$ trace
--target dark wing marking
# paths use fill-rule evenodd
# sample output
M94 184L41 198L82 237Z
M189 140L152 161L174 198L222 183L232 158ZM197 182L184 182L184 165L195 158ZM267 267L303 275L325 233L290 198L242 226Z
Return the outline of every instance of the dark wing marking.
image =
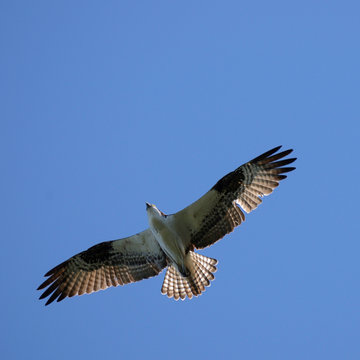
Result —
M46 274L49 278L40 285L38 290L48 287L40 297L40 300L52 294L45 305L48 305L56 299L59 302L65 298L86 293L90 293L113 286L123 285L129 283L134 282L157 275L167 266L166 256L156 241L150 229L148 229L140 233L130 237L118 240L104 242L96 245L74 256L52 269Z
M262 202L261 197L269 194L279 185L279 181L287 177L282 174L292 171L295 167L285 167L296 160L296 158L282 159L292 152L292 149L275 154L281 147L281 145L263 154L244 164L232 172L226 175L217 182L209 192L188 207L173 215L173 220L175 228L181 235L190 250L193 246L200 249L211 245L232 231L245 220L245 216L237 204L247 213L251 212Z

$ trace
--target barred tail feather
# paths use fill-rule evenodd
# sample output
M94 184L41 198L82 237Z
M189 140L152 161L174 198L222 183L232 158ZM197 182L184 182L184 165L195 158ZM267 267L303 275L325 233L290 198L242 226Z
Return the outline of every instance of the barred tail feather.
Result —
M187 296L190 300L194 296L199 296L204 292L206 287L210 286L210 282L215 278L213 274L217 269L215 265L217 264L217 260L196 253L190 250L187 261L189 265L191 275L187 277L183 277L173 265L169 266L165 276L161 291L162 293L170 298L172 297L176 300L184 300Z

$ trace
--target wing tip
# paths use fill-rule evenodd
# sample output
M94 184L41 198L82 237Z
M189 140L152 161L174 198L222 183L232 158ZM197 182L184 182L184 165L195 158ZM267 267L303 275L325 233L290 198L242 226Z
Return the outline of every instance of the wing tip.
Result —
M268 158L272 155L278 151L282 148L282 145L279 145L267 151L251 160L248 162L255 162Z
M256 163L257 165L261 165L274 166L275 164L279 166L283 166L290 163L294 162L297 158L293 158L285 159L282 158L284 158L293 152L293 149L288 149L280 152L276 152L282 147L278 146L268 151L249 161L249 163ZM283 160L279 161L276 163L276 161L281 159L283 159Z
M42 284L38 286L36 290L40 290L44 289L45 286L43 282Z

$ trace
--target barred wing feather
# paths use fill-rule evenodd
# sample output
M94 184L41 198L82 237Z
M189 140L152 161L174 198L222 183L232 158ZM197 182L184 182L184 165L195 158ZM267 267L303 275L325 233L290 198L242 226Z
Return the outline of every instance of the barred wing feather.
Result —
M166 256L158 244L150 229L148 229L140 233L127 238L100 243L72 257L54 268L47 273L48 278L39 286L38 290L48 287L40 297L42 299L51 295L46 304L47 305L55 300L60 301L67 297L71 297L77 295L87 294L113 286L116 286L134 282L157 275L167 266Z
M281 145L265 153L242 165L219 180L205 195L189 206L173 215L174 228L180 233L190 249L194 247L201 249L211 245L232 231L245 220L245 216L242 210L248 213L255 209L262 202L261 197L268 195L279 185L279 181L287 177L283 174L295 170L295 167L286 167L297 159L295 158L283 159L292 152L292 149L280 152Z

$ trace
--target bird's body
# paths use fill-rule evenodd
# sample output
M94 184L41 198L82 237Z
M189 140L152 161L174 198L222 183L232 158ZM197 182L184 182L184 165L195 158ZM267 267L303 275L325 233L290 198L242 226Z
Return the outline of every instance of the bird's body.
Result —
M122 285L158 275L167 266L167 270L161 291L169 297L173 297L177 300L200 295L214 278L217 260L195 253L195 248L201 249L211 245L232 231L246 219L241 209L248 213L255 209L262 202L261 197L270 194L286 176L282 174L296 169L286 166L297 159L282 159L293 151L289 150L275 154L281 147L277 147L244 164L218 181L204 196L184 209L172 215L166 215L154 205L146 204L149 226L147 230L127 238L100 243L76 255L52 269L45 276L49 277L37 289L46 289L39 299L49 296L46 306L55 300L60 301L67 297L89 293L112 286Z
M175 229L171 224L173 220L172 216L167 216L160 212L155 205L147 205L147 213L149 222L149 226L156 240L161 248L167 256L169 260L177 269L180 273L184 276L189 273L187 269L185 264L186 250L182 239Z

